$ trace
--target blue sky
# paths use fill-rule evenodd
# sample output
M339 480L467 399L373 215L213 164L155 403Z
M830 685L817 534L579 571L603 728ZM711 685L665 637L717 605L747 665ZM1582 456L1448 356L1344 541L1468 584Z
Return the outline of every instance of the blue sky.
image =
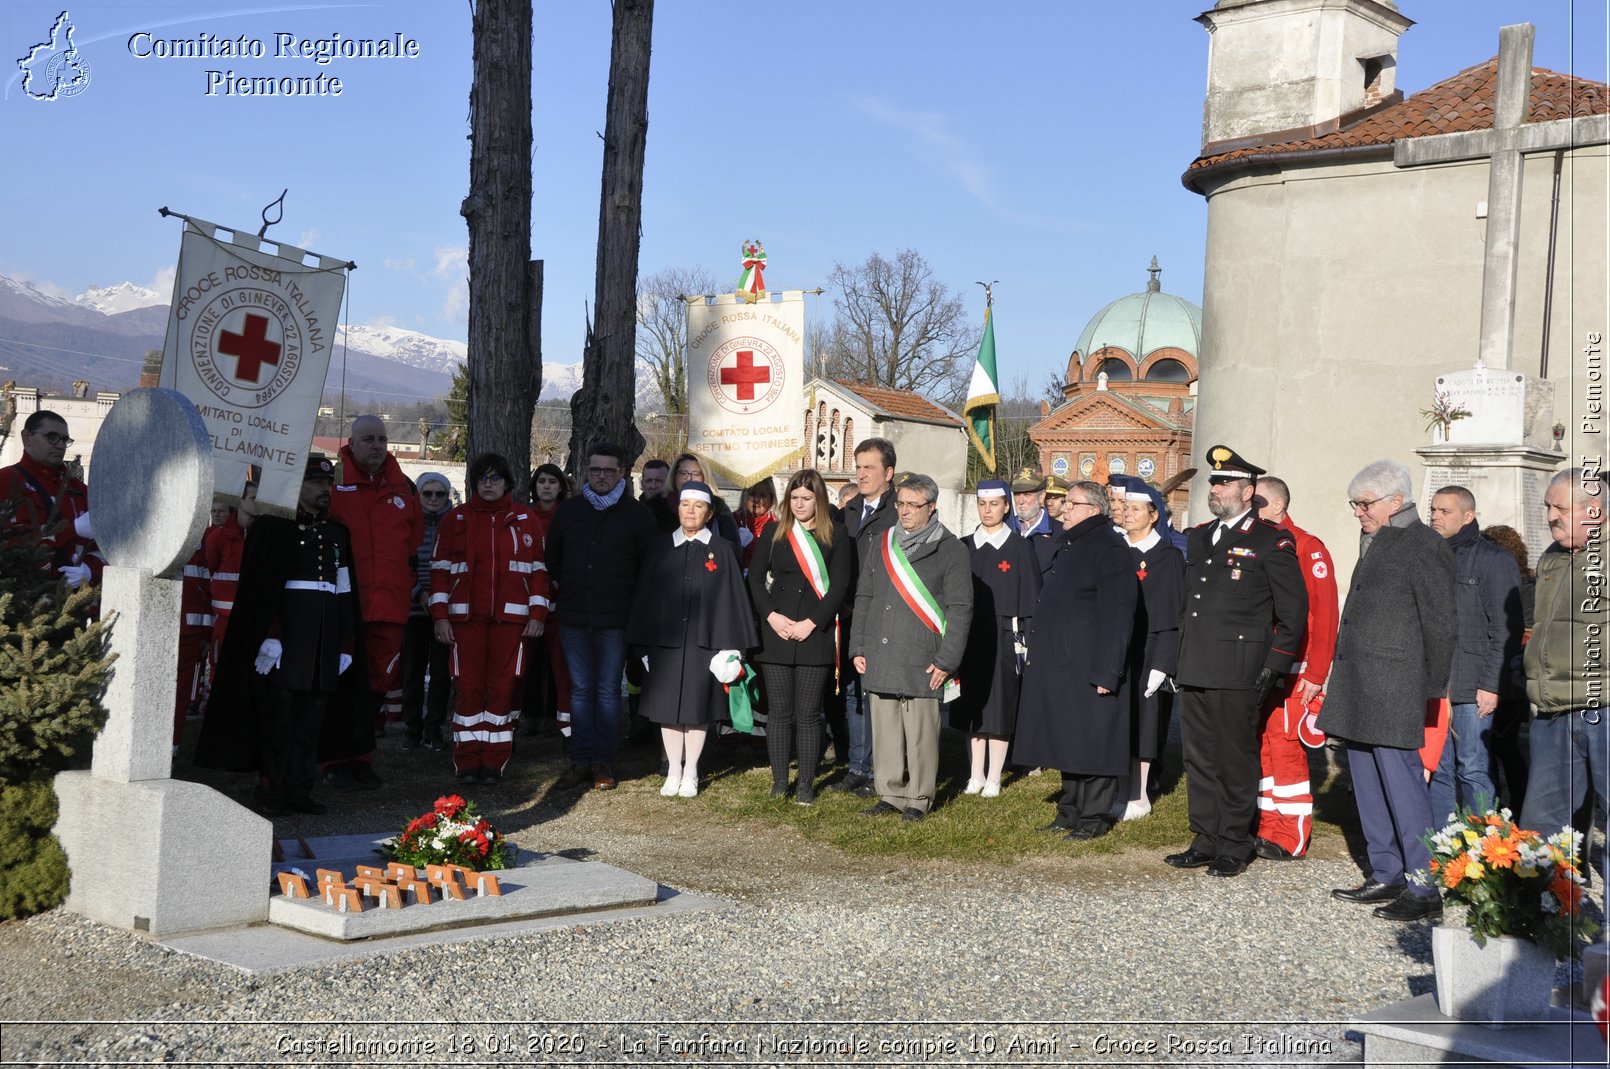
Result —
M1021 379L1033 393L1063 367L1085 321L1108 301L1143 287L1149 258L1159 256L1165 289L1200 302L1206 208L1177 179L1198 151L1208 36L1192 19L1208 4L1157 0L1104 4L1024 0L999 4L828 0L778 7L658 0L654 41L641 272L695 265L736 281L741 241L755 236L767 245L771 288L822 286L834 264L914 247L982 318L981 280L996 279L996 335L1003 388ZM284 220L269 236L356 261L347 314L352 322L391 324L461 341L465 337L464 223L457 210L468 186L467 96L472 67L469 5L449 0L363 4L93 3L68 7L90 82L76 97L41 103L23 94L14 60L47 35L62 5L9 0L0 16L5 58L0 147L12 176L0 209L0 272L68 297L94 284L170 281L180 226L156 215L160 206L255 230L261 207L289 186ZM579 360L584 310L592 297L610 21L608 0L536 2L533 255L546 260L545 359ZM1398 86L1410 94L1496 53L1498 26L1525 19L1537 23L1536 65L1606 79L1606 13L1600 0L1404 0L1400 8L1417 23L1400 42ZM273 55L278 33L300 38L407 36L420 45L416 59L338 59L326 65ZM253 76L339 76L341 96L258 98L207 94L208 69ZM257 38L267 58L140 58L144 32L155 38ZM810 314L831 315L831 293L809 303Z

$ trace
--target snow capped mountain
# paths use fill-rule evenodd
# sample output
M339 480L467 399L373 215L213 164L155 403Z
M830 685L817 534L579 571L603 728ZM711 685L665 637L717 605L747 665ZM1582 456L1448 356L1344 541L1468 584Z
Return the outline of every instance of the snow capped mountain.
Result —
M436 338L417 332L391 326L346 325L346 345L370 354L416 367L451 375L467 358L467 346L460 342Z
M148 288L128 282L122 282L109 287L102 287L92 284L86 291L75 298L76 303L88 306L106 315L110 315L145 307L168 304L172 294L160 294Z
M51 308L70 308L74 302L65 299L48 295L27 282L15 280L0 274L0 289Z

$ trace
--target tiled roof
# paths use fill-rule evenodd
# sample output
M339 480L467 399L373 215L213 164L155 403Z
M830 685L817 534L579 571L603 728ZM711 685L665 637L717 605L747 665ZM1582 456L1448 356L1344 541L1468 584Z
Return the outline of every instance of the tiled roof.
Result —
M1492 128L1497 64L1496 57L1387 107L1371 112L1341 130L1313 138L1247 147L1196 158L1182 179L1192 189L1201 173L1241 160L1310 151L1390 145L1401 139ZM1540 68L1534 68L1527 122L1540 122L1610 113L1610 85Z
M914 392L894 390L841 379L833 380L836 384L849 390L873 406L892 416L919 419L950 424L960 427L964 425L957 415Z

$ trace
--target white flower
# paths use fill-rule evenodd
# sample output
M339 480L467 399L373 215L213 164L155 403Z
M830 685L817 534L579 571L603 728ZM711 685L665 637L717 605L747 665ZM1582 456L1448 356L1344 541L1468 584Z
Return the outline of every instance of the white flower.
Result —
M1548 913L1559 913L1559 905L1558 901L1552 893L1546 890L1541 893L1540 900L1543 910Z

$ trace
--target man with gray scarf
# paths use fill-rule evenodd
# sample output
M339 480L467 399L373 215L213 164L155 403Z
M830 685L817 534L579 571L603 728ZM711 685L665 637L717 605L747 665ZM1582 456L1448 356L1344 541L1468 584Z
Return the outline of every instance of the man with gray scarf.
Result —
M1427 702L1444 696L1458 629L1453 597L1454 557L1445 540L1417 518L1409 469L1393 460L1380 460L1363 468L1349 484L1349 504L1361 526L1360 553L1342 611L1334 658L1318 728L1344 743L1358 811L1367 846L1369 869L1362 886L1332 891L1342 901L1378 904L1374 915L1393 921L1440 918L1441 900L1437 887L1410 882L1410 876L1425 873L1430 857L1421 837L1433 824L1425 773L1418 752L1425 739Z
M937 775L941 693L962 659L972 615L972 579L967 549L936 519L938 484L926 475L909 475L897 486L895 502L898 523L867 548L857 589L850 652L870 699L874 781L880 800L865 815L900 814L907 823L921 820L931 808Z

